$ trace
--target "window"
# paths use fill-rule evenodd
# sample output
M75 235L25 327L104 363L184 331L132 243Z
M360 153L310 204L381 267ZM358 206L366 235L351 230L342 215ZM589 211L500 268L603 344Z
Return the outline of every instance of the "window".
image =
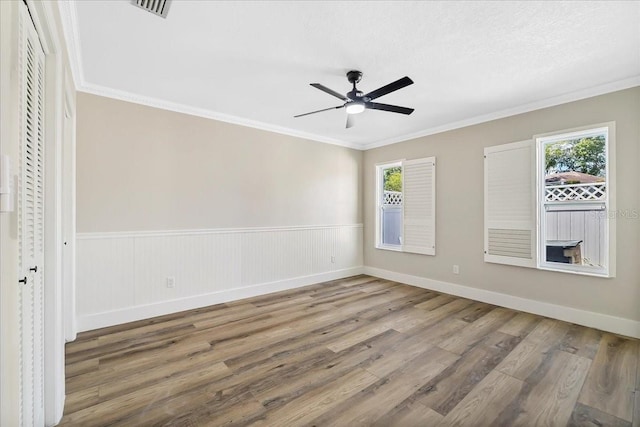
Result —
M377 176L376 183L377 200L376 229L376 248L383 249L435 255L435 158L430 158L393 162L376 165L376 172Z
M545 268L608 275L609 265L609 196L610 190L607 148L609 140L609 126L606 126L574 132L536 137L536 143L538 154L538 203L540 223L539 240L539 253L540 265Z
M394 249L400 250L402 245L403 217L402 169L401 162L379 166L379 175L381 183L380 188L381 194L379 195L380 201L379 207L380 235L380 239L379 246Z
M609 220L613 197L613 146L614 124L609 124L541 135L529 140L485 148L485 261L513 265L610 277L614 275L614 222Z

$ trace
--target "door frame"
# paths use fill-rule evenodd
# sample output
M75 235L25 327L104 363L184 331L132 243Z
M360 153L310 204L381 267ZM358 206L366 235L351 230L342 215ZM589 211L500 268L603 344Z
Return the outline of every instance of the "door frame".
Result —
M75 280L76 264L76 135L76 116L75 85L69 71L65 77L64 110L62 129L61 193L62 237L62 261L61 265L62 293L62 311L65 342L75 341L77 334Z

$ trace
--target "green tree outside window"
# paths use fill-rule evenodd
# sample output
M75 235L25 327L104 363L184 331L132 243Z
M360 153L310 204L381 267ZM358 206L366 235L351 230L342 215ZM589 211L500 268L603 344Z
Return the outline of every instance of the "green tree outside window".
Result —
M402 192L402 167L392 167L384 170L384 191L391 191Z
M606 141L604 135L598 135L596 136L563 141L547 144L545 148L545 173L549 174L573 171L579 172L595 176L604 177L605 173L606 160L605 145Z

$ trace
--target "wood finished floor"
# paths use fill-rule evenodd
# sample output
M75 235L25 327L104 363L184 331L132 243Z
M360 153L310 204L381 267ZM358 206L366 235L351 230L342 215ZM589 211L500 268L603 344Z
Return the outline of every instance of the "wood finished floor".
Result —
M62 425L96 426L111 425L125 426L152 425L191 426L247 425L266 426L538 426L640 426L640 341L580 326L366 276L359 276L80 334L76 341L67 345L67 398Z

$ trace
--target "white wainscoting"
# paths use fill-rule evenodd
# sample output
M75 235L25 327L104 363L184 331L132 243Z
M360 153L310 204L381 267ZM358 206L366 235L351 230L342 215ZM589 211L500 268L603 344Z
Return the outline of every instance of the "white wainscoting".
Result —
M326 226L198 230L122 233L77 233L77 317L79 332L160 315L345 277L361 273L363 262L363 224ZM175 277L175 288L167 287L167 277Z

